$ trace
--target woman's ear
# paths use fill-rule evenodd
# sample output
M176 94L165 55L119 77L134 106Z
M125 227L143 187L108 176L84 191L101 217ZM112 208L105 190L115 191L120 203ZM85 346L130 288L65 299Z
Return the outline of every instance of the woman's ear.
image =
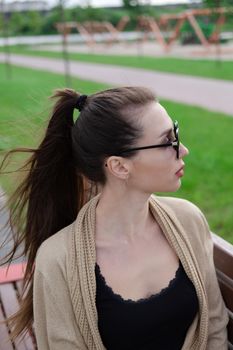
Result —
M120 179L124 180L128 179L129 175L130 167L129 160L126 159L121 157L114 156L110 156L105 162L105 165L110 173Z

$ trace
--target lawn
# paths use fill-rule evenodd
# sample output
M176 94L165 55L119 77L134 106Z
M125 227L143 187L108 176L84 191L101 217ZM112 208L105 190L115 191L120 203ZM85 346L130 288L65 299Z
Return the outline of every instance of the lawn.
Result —
M233 118L199 108L168 101L161 101L168 111L172 118L179 121L182 142L190 149L190 154L186 159L186 171L181 189L176 193L164 194L186 198L190 200L201 208L205 214L213 231L233 243L233 208L232 204L233 192L233 156L232 152ZM1 101L0 118L0 147L2 151L15 147L35 147L42 137L51 105L47 98L51 94L53 89L64 87L64 76L45 72L34 71L30 69L13 67L13 80L6 80L2 65L0 65L0 96ZM73 79L73 88L89 94L105 87L103 84ZM0 183L9 192L18 181L14 175L10 181L11 176L1 175ZM11 164L11 169L16 167L15 161Z
M124 66L159 71L180 74L205 77L205 78L210 78L228 80L233 81L233 61L223 61L218 64L213 60L196 60L167 57L132 56L121 56L107 55L107 53L104 55L76 53L69 53L69 58L73 60L114 65ZM25 46L15 46L10 49L12 53L24 54L28 55L49 57L54 58L62 58L62 52L40 51L30 49ZM0 51L4 49L1 47Z

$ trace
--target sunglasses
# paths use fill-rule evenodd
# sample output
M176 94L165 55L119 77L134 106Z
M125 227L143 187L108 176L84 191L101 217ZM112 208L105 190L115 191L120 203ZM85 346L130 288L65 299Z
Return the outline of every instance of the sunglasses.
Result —
M173 141L163 144L152 145L140 147L131 148L127 150L124 150L118 153L118 155L119 155L130 152L135 151L147 149L158 148L167 147L171 146L172 147L176 150L176 156L178 160L179 158L179 150L180 146L179 135L179 126L177 121L174 121L173 126L173 131L174 141Z

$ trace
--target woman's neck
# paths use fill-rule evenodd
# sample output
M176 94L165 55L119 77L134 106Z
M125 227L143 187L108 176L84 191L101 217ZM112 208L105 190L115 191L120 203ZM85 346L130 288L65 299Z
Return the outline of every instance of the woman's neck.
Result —
M154 219L153 219L149 209L149 195L132 192L119 189L111 190L104 188L101 194L96 210L96 239L106 241L128 243L133 242L136 238L144 235L147 231Z

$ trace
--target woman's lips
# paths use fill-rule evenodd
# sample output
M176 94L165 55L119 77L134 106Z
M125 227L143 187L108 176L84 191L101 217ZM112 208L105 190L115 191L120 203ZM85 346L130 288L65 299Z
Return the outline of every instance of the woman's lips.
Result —
M184 175L184 171L185 170L181 169L177 172L176 173L176 174L178 177L182 177Z
M182 177L184 174L184 166L183 166L175 173L178 177Z

